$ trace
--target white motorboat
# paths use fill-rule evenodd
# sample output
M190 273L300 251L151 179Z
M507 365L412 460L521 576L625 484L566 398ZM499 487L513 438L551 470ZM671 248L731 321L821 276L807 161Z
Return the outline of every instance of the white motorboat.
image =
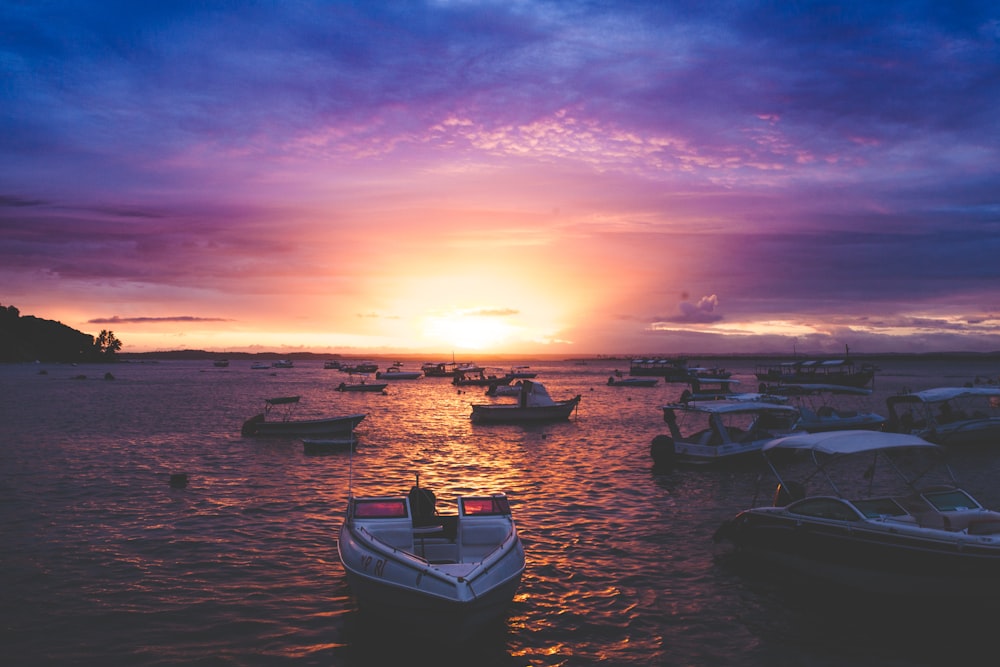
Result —
M423 371L405 371L400 364L396 363L389 367L383 372L376 372L375 378L385 380L413 380L423 377Z
M517 395L517 401L512 403L472 404L471 420L478 424L532 424L568 420L582 398L580 394L570 399L557 401L552 399L543 384L526 379L521 381L521 388Z
M338 551L351 589L362 612L388 618L409 630L432 630L460 638L500 619L508 610L525 568L525 554L512 517L508 497L503 493L457 496L455 514L438 514L434 495L416 484L406 496L350 496L346 516L339 533Z
M794 431L799 417L798 409L785 403L749 400L709 400L672 403L662 407L664 420L670 431L669 435L657 435L650 445L650 453L656 465L668 465L676 463L689 463L703 465L715 465L759 456L764 444Z
M943 457L946 450L914 435L865 430L852 430L817 433L799 433L767 443L762 454L776 477L777 487L770 505L752 506L721 525L714 541L732 546L731 555L777 567L783 581L795 574L847 591L935 598L956 596L995 599L1000 592L1000 513L986 509L958 484Z
M887 430L897 432L914 434L941 445L976 445L1000 443L1000 387L941 387L888 397L887 404L889 414Z

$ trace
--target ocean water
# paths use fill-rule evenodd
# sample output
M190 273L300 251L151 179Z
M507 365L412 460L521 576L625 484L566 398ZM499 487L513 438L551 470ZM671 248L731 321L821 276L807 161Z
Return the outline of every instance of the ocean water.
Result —
M658 470L652 466L648 443L664 429L660 406L678 397L684 386L607 387L606 378L626 361L527 361L555 398L584 397L571 422L531 427L473 425L468 404L489 400L478 387L459 391L446 379L394 380L386 395L334 391L344 375L315 361L298 361L293 369L255 370L240 360L221 370L202 360L84 366L33 364L0 366L0 660L9 665L627 665L946 665L993 653L992 616L956 605L927 609L810 591L771 573L742 571L717 554L711 537L719 524L750 503L764 468ZM428 638L369 619L355 605L336 554L337 533L349 493L394 493L409 490L417 473L443 504L457 492L508 492L527 555L527 569L507 617L475 638L456 637L447 626ZM365 412L355 454L305 455L300 440L243 438L239 428L270 396L302 395L299 417ZM900 390L947 386L1000 375L998 362L900 360L881 363L870 408L884 415L885 397ZM953 452L952 464L965 485L988 506L1000 507L1000 442L996 449ZM726 364L748 389L757 386L747 362L735 359ZM189 486L175 489L168 482L172 473L187 473Z

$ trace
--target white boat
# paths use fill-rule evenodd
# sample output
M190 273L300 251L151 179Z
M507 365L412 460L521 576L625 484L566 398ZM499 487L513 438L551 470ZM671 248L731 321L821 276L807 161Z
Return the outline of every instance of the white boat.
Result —
M287 360L279 360L272 363L272 368L293 368L295 363L291 360L285 359Z
M775 440L764 447L764 457L776 477L777 487L770 505L752 506L719 526L714 541L733 546L733 555L777 567L786 582L794 574L835 587L831 590L939 599L951 597L995 599L1000 592L1000 513L986 509L959 485L943 457L944 449L917 436L866 430L851 430L808 434L802 433Z
M434 495L417 485L405 496L349 496L346 516L339 533L338 551L349 585L362 613L388 618L404 630L446 632L451 641L482 629L491 622L497 622L509 609L525 568L525 554L512 517L509 501L504 493L457 496L454 514L438 514Z
M270 364L263 362L253 362L251 365L251 369L259 370L262 369L267 369L271 368Z
M292 412L301 399L298 395L266 399L264 412L244 421L241 432L243 436L320 436L351 435L358 424L365 418L365 414L354 414L342 416L296 420L292 419ZM281 413L272 417L274 411Z
M669 429L669 435L657 435L650 445L650 453L656 465L668 465L676 463L688 463L702 465L714 465L760 457L760 451L765 444L777 438L794 432L799 416L798 408L782 403L747 400L716 400L700 402L679 402L662 406L663 418Z
M423 375L423 371L405 371L398 362L389 367L383 372L376 372L375 376L377 379L390 380L412 380L421 378Z
M522 381L521 389L513 403L472 404L471 421L478 424L524 424L541 423L568 420L580 402L581 394L569 399L558 401L553 400L546 389L542 384L527 379Z
M513 379L532 379L537 377L537 372L531 370L529 366L525 365L513 366L507 371L507 375Z
M934 443L945 445L979 445L1000 443L1000 387L942 387L893 396L887 398L888 418L887 430L918 435Z
M788 397L791 404L796 406L800 412L800 419L796 429L808 432L818 432L838 430L854 430L859 429L884 430L887 418L866 408L867 400L872 396L872 390L844 385L808 384L783 384L772 387L761 387L762 391L777 395Z

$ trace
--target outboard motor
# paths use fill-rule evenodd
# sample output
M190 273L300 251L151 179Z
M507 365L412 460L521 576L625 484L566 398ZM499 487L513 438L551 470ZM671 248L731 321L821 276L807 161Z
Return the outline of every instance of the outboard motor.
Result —
M431 525L436 523L436 498L434 493L430 490L425 488L420 488L418 484L411 487L409 494L409 500L412 513L414 526L424 526Z

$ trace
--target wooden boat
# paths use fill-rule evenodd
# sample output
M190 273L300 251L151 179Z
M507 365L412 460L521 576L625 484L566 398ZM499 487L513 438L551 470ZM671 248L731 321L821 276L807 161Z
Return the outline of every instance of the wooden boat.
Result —
M368 361L357 361L353 363L347 362L342 362L340 369L341 371L353 374L365 374L378 372L378 364Z
M362 612L393 621L397 630L445 632L454 639L477 632L506 614L525 568L525 554L513 520L508 499L504 493L457 496L455 514L438 514L434 494L419 487L419 479L407 496L349 496L346 517L339 531L338 552L350 588Z
M772 441L764 449L764 456L778 482L771 505L752 506L721 525L715 534L715 542L732 546L732 556L776 566L783 581L797 574L808 582L820 582L837 591L940 600L948 598L995 599L1000 592L1000 513L985 508L959 485L943 457L944 449L917 436L866 430L798 434Z
M347 382L341 382L335 390L343 392L383 392L389 384L384 382L370 382L366 374L356 376L352 374Z
M526 424L551 422L568 420L580 402L581 394L567 400L557 401L552 399L542 384L527 379L522 381L521 391L517 397L517 402L507 403L472 404L471 421L480 424Z
M357 439L353 437L346 437L344 438L306 438L302 439L304 453L313 455L326 454L347 451L351 450L357 443Z
M865 387L873 382L876 368L870 364L856 365L852 359L817 360L799 360L759 365L755 370L755 376L761 382L769 385L784 384L831 384L858 387Z
M788 404L753 400L711 400L672 403L662 407L664 420L669 427L669 435L657 435L650 445L650 453L656 465L669 465L677 463L704 465L715 465L752 459L759 460L761 450L765 444L777 438L794 432L799 416L798 409Z
M477 367L473 368L461 368L456 368L452 383L457 386L489 386L501 384L510 384L513 378L509 376L501 369Z
M677 358L656 357L650 358L634 359L630 361L629 376L647 376L662 377L665 382L687 382L691 374L687 358Z
M454 362L427 362L421 365L421 370L425 377L454 377L457 364Z
M887 397L888 416L887 431L915 434L937 444L965 446L969 445L1000 444L1000 387L942 387Z
M300 400L299 395L266 399L264 412L256 415L245 421L241 431L243 436L319 436L350 435L358 424L365 418L366 414L355 414L344 416L297 420L291 419L293 410ZM271 413L275 410L280 412L276 419L271 419Z

